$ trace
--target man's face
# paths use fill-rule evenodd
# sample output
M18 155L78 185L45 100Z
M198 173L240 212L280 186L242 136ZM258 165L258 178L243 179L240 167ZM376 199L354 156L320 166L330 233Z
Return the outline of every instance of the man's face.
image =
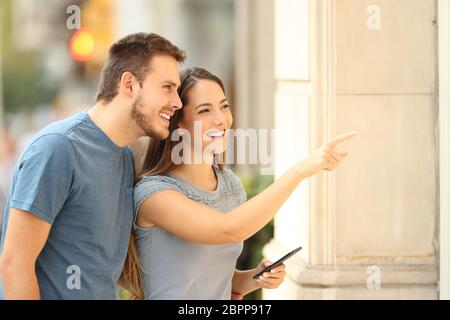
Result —
M146 76L135 102L132 107L131 115L142 131L142 135L146 135L152 137L160 139L166 139L169 134L169 123L176 110L181 108L182 105L176 89L180 86L179 69L179 64L173 57L166 55L158 55L151 58L150 70Z

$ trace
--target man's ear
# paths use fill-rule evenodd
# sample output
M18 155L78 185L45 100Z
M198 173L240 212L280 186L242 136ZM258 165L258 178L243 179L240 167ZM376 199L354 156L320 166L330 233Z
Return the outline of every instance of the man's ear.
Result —
M121 77L120 82L120 88L127 96L132 97L134 93L132 92L135 90L136 86L134 85L136 82L136 80L133 74L129 72L124 72Z

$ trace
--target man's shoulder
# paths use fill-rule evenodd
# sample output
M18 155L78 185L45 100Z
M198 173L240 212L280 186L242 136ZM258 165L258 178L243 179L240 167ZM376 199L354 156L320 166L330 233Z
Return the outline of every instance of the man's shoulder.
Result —
M69 117L49 124L38 132L35 136L33 140L36 140L43 136L54 134L59 135L65 136L69 136L71 132L77 128L86 124L84 113L78 113Z
M76 140L76 136L71 133L84 122L82 113L78 113L70 117L51 123L35 134L28 144L23 154L41 152L50 153L54 150L59 152L72 150L74 140Z

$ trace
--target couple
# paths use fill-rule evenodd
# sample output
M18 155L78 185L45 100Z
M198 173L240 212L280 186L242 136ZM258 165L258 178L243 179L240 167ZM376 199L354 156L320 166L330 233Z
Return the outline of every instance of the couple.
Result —
M115 299L117 284L130 290L134 298L153 299L223 299L238 298L255 289L277 287L284 279L284 265L256 280L251 278L269 262L263 261L254 269L245 271L235 270L235 265L242 248L242 242L266 225L302 180L323 170L333 170L346 155L335 151L337 144L352 137L354 132L338 137L295 165L260 194L248 201L241 183L233 173L214 161L214 154L225 152L226 134L233 121L221 80L203 69L195 68L179 73L179 64L185 60L185 53L165 39L155 34L137 33L123 38L111 47L101 77L95 107L48 126L35 136L16 164L4 214L0 253L0 297L7 299ZM195 122L200 122L205 138L202 145L189 150L194 156L214 143L212 151L202 164L173 164L171 155L175 142L167 139L174 130L181 129L193 136ZM128 145L142 136L152 136L143 167L135 180L134 156Z

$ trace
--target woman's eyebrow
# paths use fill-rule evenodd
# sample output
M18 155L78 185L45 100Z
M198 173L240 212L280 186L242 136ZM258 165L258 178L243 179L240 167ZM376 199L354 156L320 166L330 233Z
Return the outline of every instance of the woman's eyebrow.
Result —
M200 107L207 106L209 107L213 105L210 103L202 103L204 104L198 104L200 105L196 106L195 110L196 109Z
M203 106L207 106L209 107L213 105L210 103L201 103L203 104L199 104L195 109L196 109ZM223 100L218 103L221 104L227 101L226 97L224 100L223 98Z

